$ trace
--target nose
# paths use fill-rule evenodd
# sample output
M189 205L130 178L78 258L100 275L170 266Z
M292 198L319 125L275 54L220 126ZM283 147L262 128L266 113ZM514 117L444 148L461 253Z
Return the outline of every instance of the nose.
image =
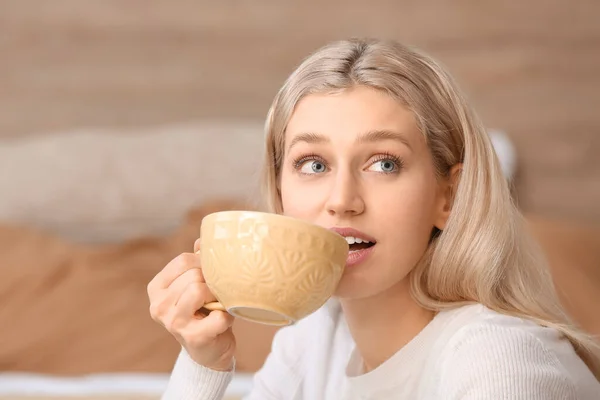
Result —
M326 205L326 208L329 215L336 215L340 217L354 215L358 215L364 212L365 206L364 200L361 194L359 183L350 173L339 173L332 185Z

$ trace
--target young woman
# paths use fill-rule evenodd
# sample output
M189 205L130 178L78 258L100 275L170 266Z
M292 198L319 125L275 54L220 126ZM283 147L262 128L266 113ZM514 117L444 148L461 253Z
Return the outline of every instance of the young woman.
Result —
M427 56L396 43L373 40L349 40L330 44L306 59L288 79L272 103L266 126L265 184L271 210L343 232L351 246L347 267L334 297L323 308L293 326L281 329L274 339L272 352L257 375L251 399L541 399L600 399L599 346L573 325L557 300L549 273L533 243L527 237L486 131L447 72ZM183 348L163 399L205 400L221 398L233 374L235 341L231 329L232 317L216 310L203 319L194 312L214 299L204 283L198 255L184 253L167 265L148 286L152 316L177 338Z

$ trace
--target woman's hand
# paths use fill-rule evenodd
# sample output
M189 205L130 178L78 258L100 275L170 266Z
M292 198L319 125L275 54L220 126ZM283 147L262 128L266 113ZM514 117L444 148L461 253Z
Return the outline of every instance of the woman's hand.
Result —
M201 258L198 253L200 240L198 239L194 246L195 253L182 253L166 265L162 271L157 274L147 287L150 304L150 313L153 319L162 325L172 334L188 353L195 362L210 369L221 371L230 371L233 367L233 360L236 344L232 329L234 317L224 311L213 311L208 314L203 314L197 311L205 304L217 300L206 285L200 263Z

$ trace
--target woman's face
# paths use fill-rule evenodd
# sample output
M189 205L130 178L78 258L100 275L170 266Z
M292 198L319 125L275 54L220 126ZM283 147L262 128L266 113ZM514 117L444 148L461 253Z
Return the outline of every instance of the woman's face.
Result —
M446 181L437 179L431 156L424 138L419 131L412 113L385 93L367 87L358 87L336 94L316 94L307 96L298 103L286 130L285 151L281 174L281 189L283 213L336 231L345 236L350 244L350 252L345 271L336 293L341 298L362 298L375 296L399 285L407 285L406 277L424 254L434 227L443 228L448 215L449 190Z

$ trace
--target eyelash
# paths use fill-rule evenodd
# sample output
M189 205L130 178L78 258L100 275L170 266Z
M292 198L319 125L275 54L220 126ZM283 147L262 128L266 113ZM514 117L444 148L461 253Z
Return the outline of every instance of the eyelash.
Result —
M386 174L392 174L399 171L404 167L404 163L402 159L399 157L393 154L386 152L383 153L377 154L373 163L383 161L392 161L396 166L396 170L391 172L386 172Z
M304 155L303 155L293 160L293 166L295 170L300 171L301 168L304 163L309 160L318 161L326 165L326 164L325 160L316 154L312 153Z
M403 160L397 156L393 154L386 152L375 155L375 159L371 164L382 161L392 161L396 166L396 170L391 172L383 172L386 174L391 174L395 173L399 171L403 168L404 164ZM293 166L295 170L299 172L303 164L307 161L318 161L326 165L327 165L324 159L316 154L311 153L309 154L303 155L293 160ZM313 175L311 174L305 174L308 175Z

